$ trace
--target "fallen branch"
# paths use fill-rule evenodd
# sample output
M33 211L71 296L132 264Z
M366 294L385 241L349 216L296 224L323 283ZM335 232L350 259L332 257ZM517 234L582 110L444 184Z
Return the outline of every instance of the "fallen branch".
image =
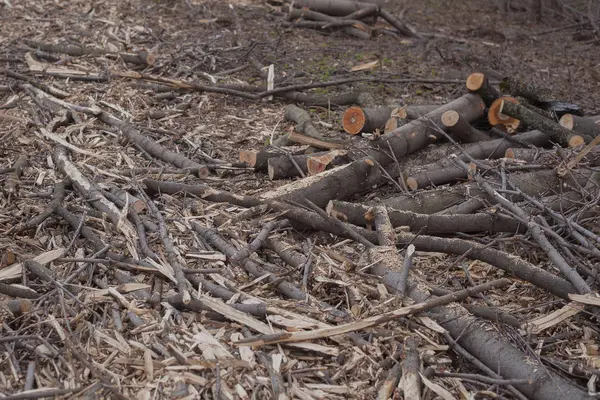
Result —
M319 339L362 330L387 323L398 318L423 312L439 306L463 300L469 297L480 293L510 285L509 279L500 279L480 285L462 290L448 295L435 298L431 300L378 315L359 321L336 326L334 327L308 331L288 332L270 335L261 335L240 340L232 343L235 345L242 346L262 346L271 344L297 342Z

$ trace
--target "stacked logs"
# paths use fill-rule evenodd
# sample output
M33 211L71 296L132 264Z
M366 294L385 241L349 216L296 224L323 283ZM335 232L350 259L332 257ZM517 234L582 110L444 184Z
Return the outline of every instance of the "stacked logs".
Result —
M289 2L292 6L285 18L284 25L292 27L306 28L332 32L338 30L346 34L361 39L369 39L374 36L375 29L373 26L379 17L384 20L393 28L384 32L398 34L404 37L418 38L419 34L395 15L376 4L367 2L352 2L344 0L296 0Z

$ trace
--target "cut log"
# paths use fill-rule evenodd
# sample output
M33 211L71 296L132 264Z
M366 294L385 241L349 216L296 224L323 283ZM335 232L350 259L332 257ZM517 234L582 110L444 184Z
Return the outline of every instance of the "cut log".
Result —
M400 118L393 116L386 121L384 128L384 134L386 134L397 129L407 123L409 121L406 119Z
M458 112L454 110L450 110L445 112L441 117L443 125L447 127L450 132L456 137L462 141L468 143L473 142L486 141L492 138L488 135L480 131L472 126L462 118Z
M408 187L413 189L426 187L432 184L439 185L451 182L457 179L466 178L468 174L463 170L459 170L453 158L455 154L462 161L469 162L471 158L478 160L490 160L500 158L504 156L507 149L513 147L517 148L526 144L531 144L535 146L542 146L548 143L550 137L538 131L532 131L516 135L511 138L525 144L514 143L506 139L497 139L465 145L460 153L450 154L440 154L435 162L410 168L404 171L404 176L407 177L407 183Z
M513 148L511 147L506 150L505 154L505 158L512 159L522 160L531 163L535 162L540 156L544 154L539 149L519 148Z
M482 73L477 72L469 75L466 82L466 87L470 92L478 94L483 100L488 107L497 99L502 96L501 93L490 84L488 78Z
M342 0L329 0L325 1L319 0L297 0L292 3L296 8L308 8L315 11L332 16L346 16L355 12L366 9L375 11L376 13L380 8L375 4L363 2Z
M259 151L253 150L241 150L239 154L239 158L240 162L244 162L250 167L254 168L255 171L267 171L268 165L268 160L272 158L282 157L282 153L280 150L269 147L267 147ZM294 156L302 155L306 152L302 150L301 150L290 153Z
M343 149L347 147L347 145L343 143L331 142L323 140L316 139L312 137L306 136L294 131L292 131L286 135L287 139L291 142L303 145L306 145L321 149L325 149L329 150L336 149Z
M364 132L371 133L378 129L383 129L391 114L392 108L388 107L369 108L351 107L345 111L342 120L342 125L344 130L351 135L356 135Z
M329 162L320 164L325 167L330 164L337 165L341 165L349 161L346 156L347 151L339 150L338 151L326 152L321 152L308 155L298 155L294 156L280 155L278 157L270 158L268 161L268 175L271 180L283 179L296 177L301 175L296 166L297 165L305 175L309 174L308 163L310 159L324 159L329 155ZM313 164L313 173L316 168Z
M402 107L391 109L391 117L396 117L402 119L407 119L412 120L417 119L439 108L439 105L408 105Z
M374 184L379 182L381 178L380 166L371 158L367 157L322 173L299 180L283 186L273 191L265 193L261 195L261 199L271 199L295 201L301 201L302 198L306 198L322 208L326 206L330 199L347 199L357 194L369 191Z
M502 91L516 97L523 97L535 105L549 101L556 100L548 89L538 87L530 83L522 81L512 77L505 77L501 82L499 86Z
M560 144L564 146L575 147L593 141L589 135L580 134L566 129L560 125L518 104L508 101L501 101L500 108L501 112L511 117L524 122L528 126L541 131L549 135Z
M373 157L376 161L384 166L394 162L394 158L390 156L390 148L398 159L421 149L443 136L441 130L446 129L441 122L441 117L444 112L451 110L456 110L464 117L466 121L470 122L482 116L485 106L479 96L472 94L466 94L418 119L411 122L368 143L367 148L361 148L357 143L357 149L349 151L351 158L358 159L364 157L365 152Z
M520 125L520 121L516 119L502 113L503 109L503 104L507 103L511 103L518 104L518 102L515 98L508 96L502 96L495 99L489 107L488 114L488 121L491 126L499 128L511 134L515 132Z
M594 117L582 117L570 114L564 114L560 119L560 125L565 128L574 131L591 136L591 137L595 137L600 135L600 116Z
M338 166L349 162L346 151L340 150L335 150L330 152L322 154L310 154L306 161L307 169L309 175L315 175L320 173L326 170L329 165Z
M447 184L462 179L466 179L468 176L467 172L461 166L447 166L441 168L426 170L410 176L406 178L407 187L412 190L422 189L427 187ZM476 170L476 165L471 163L472 170ZM477 161L484 164L487 162L480 160Z
M294 9L290 11L286 17L289 22L301 18L316 21L320 21L329 22L329 24L317 24L317 29L321 29L326 26L328 27L339 26L338 23L346 23L350 26L343 26L341 30L345 33L360 39L371 39L371 28L361 21L341 19L304 8L302 9Z
M389 218L393 227L407 226L413 232L417 232L421 234L445 234L461 232L467 233L480 232L523 232L527 227L520 224L514 219L496 214L482 213L467 215L430 215L394 209L386 207ZM370 226L371 222L367 214L371 207L364 205L356 204L351 208L352 212L346 215L342 210L335 208L341 204L352 204L331 200L326 209L329 215L345 222L360 226Z
M285 107L284 117L286 120L295 122L297 124L295 128L296 131L302 133L307 136L317 139L321 140L322 136L313 124L309 114L303 109L294 105L289 105Z

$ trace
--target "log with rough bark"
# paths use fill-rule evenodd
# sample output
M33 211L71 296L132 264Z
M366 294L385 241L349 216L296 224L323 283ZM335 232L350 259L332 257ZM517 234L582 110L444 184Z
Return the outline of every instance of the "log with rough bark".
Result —
M474 142L485 141L492 139L489 135L480 131L464 120L456 110L449 110L444 113L441 118L442 120L442 124L457 138L466 143Z
M397 129L402 126L408 122L408 120L399 118L394 116L391 116L386 122L384 126L383 132L386 134Z
M345 164L349 162L347 155L347 151L343 150L334 150L329 152L321 154L315 153L309 154L309 155L306 161L307 169L309 175L316 175L326 170L330 166L339 166Z
M455 156L464 161L469 161L470 159L483 160L488 160L500 158L505 156L507 149L511 147L517 148L529 144L536 146L541 146L546 145L550 137L538 131L532 131L509 137L511 139L497 139L465 145L460 153L449 154L441 155L438 161L432 163L410 168L404 171L403 175L408 178L406 180L409 188L413 189L426 187L426 185L439 185L451 182L454 180L467 177L466 172L458 169L454 161L449 158ZM515 140L521 143L514 143L510 140Z
M400 108L396 108L392 109L391 113L391 117L386 121L384 128L384 133L388 133L406 124L411 120L417 119L423 116L439 107L440 106L416 105L411 106L405 106Z
M246 163L250 167L254 168L255 171L267 171L268 165L268 160L272 158L277 158L283 155L282 151L274 148L267 147L259 151L253 150L241 150L239 154L239 158L240 162ZM304 154L304 150L291 152L292 156L299 156Z
M560 119L560 125L565 128L574 131L591 136L591 137L595 137L600 135L600 116L592 117L582 117L570 114L564 114Z
M592 141L591 136L572 131L566 129L560 125L538 114L519 104L508 101L502 101L500 107L501 113L521 121L531 128L539 130L549 135L560 144L564 146L575 147Z
M323 171L328 165L339 166L349 162L346 156L347 152L342 150L335 150L330 152L321 152L296 156L286 155L276 157L268 159L268 175L271 180L291 178L301 176L299 169L306 175L312 175ZM321 169L317 173L316 169ZM310 170L309 165L312 167Z
M406 184L409 189L414 190L426 188L430 186L437 186L453 182L462 179L466 179L468 174L461 167L454 165L439 167L437 169L434 164L433 168L427 168L422 171L406 177ZM470 167L473 171L477 169L477 164L471 163ZM482 160L477 160L479 164L486 164L486 162Z
M89 56L93 57L104 56L117 56L127 62L136 64L153 66L156 60L156 55L144 50L142 50L136 53L116 52L95 48L65 44L58 44L44 43L26 39L23 41L29 46L51 53L61 53L73 56Z
M344 113L342 120L343 129L348 133L352 135L356 135L360 133L371 133L377 130L381 130L385 127L386 123L390 117L392 109L389 107L367 108L363 108L354 106L347 109Z
M527 398L543 400L554 400L558 392L565 398L577 400L582 400L589 397L586 392L577 387L569 381L537 361L532 361L530 356L524 353L488 325L474 318L461 306L454 307L438 307L427 314L448 330L450 337L456 340L458 344L504 379L519 379L525 377L530 378L535 384L519 383L514 384ZM423 291L414 284L407 295L417 302L422 302L428 300L432 294ZM382 269L370 272L382 276L389 272ZM397 293L400 289L388 285L389 289Z
M407 226L412 232L423 234L446 234L460 232L468 233L477 232L522 232L524 227L512 218L496 214L482 213L467 215L433 215L423 214L386 207L389 219L393 227ZM372 208L365 205L335 201L331 201L328 205L326 210L329 215L348 223L360 226L371 226L371 221L368 217L368 213Z
M433 214L462 203L470 199L480 199L494 205L494 201L485 192L475 185L469 184L463 184L454 186L422 191L418 191L410 195L402 195L381 200L382 203L391 208L399 210L416 212L423 214ZM570 175L564 178L559 177L556 171L549 169L524 173L517 173L511 174L511 182L524 193L531 196L548 196L561 193L585 185L592 173L591 169L581 169L572 171ZM353 212L352 209L356 208L354 204L334 200L335 209L347 215ZM522 200L522 196L514 194L506 194L507 198L514 202ZM373 206L379 204L376 202L369 202L365 205Z
M343 149L348 147L349 145L344 143L334 142L319 139L301 134L294 131L292 131L285 135L286 139L290 142L302 145L307 145L316 148L328 150L339 149Z
M530 163L536 162L541 156L546 155L540 149L520 148L508 148L505 153L505 158L521 160Z
M391 116L405 120L412 120L420 118L429 113L434 111L440 107L439 105L407 105L402 107L394 108L391 111Z
M353 162L292 183L281 187L273 191L262 194L261 198L293 201L304 198L308 199L320 207L325 207L330 199L347 199L359 193L369 191L373 185L379 182L381 178L381 173L379 164L371 158L367 157Z
M309 20L326 22L324 23L317 24L317 28L324 29L334 27L339 27L343 22L342 31L352 36L354 36L360 39L370 39L372 29L364 23L360 21L352 19L341 19L315 11L304 8L302 9L294 9L290 11L286 17L287 21L291 21L303 18Z
M469 75L467 79L466 84L467 89L471 92L476 93L480 96L488 107L498 98L502 96L500 92L490 84L488 78L482 73L477 72Z
M548 89L539 87L529 82L522 81L513 77L505 77L500 84L500 89L509 94L516 97L522 97L534 104L544 103L550 101L555 100L553 95Z
M376 4L364 2L341 0L297 0L293 2L294 7L301 8L305 7L318 12L332 16L346 16L355 12L363 10L373 10L373 13L377 13L379 8Z

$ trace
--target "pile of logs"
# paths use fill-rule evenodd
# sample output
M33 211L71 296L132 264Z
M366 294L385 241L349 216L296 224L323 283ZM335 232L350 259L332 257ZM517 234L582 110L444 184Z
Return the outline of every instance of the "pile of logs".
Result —
M307 28L325 31L340 30L345 34L362 39L370 39L376 30L373 26L379 17L386 21L393 29L389 30L378 29L378 31L395 34L405 37L418 38L419 34L412 28L402 21L402 19L376 4L377 2L365 2L338 0L295 0L290 2L290 9L286 16L285 25L293 27Z
M454 338L486 368L502 371L503 378L515 380L508 388L517 396L549 398L559 391L569 398L585 398L585 393L538 363L529 364L531 358L485 325L473 324L469 312L483 319L499 320L525 332L539 333L597 303L592 291L598 275L597 262L600 257L600 237L597 225L600 191L598 118L585 117L578 106L541 97L541 90L506 78L498 91L481 72L468 76L467 93L444 105L417 107L350 108L342 118L347 140L327 141L301 109L288 105L285 117L297 124L289 133L273 140L273 145L259 151L241 153L241 158L259 171L267 170L271 179L299 176L303 177L257 197L237 195L205 186L145 179L144 183L149 193L187 193L208 200L250 208L234 219L238 222L270 209L297 228L318 230L357 241L366 247L363 270L380 277L391 292L414 299L419 310L436 308L428 314L448 332L447 340ZM567 302L563 308L532 321L521 321L487 307L438 308L456 294L438 290L440 297L424 303L428 296L409 279L413 251L448 253L484 262ZM365 329L409 312L410 306L387 314L324 329L248 337L239 344L262 345L317 339ZM528 261L528 254L512 254L497 243L510 236L545 253L557 276L542 263ZM347 202L390 182L402 194L364 203ZM507 285L503 279L471 288L476 292ZM215 231L198 230L212 245ZM288 151L286 145L301 144L307 148ZM294 265L293 258L281 249L280 255ZM384 385L380 392L381 399L390 396ZM536 385L518 381L528 376ZM368 138L355 134L372 132ZM406 250L401 258L398 247ZM392 130L390 119L398 125Z

